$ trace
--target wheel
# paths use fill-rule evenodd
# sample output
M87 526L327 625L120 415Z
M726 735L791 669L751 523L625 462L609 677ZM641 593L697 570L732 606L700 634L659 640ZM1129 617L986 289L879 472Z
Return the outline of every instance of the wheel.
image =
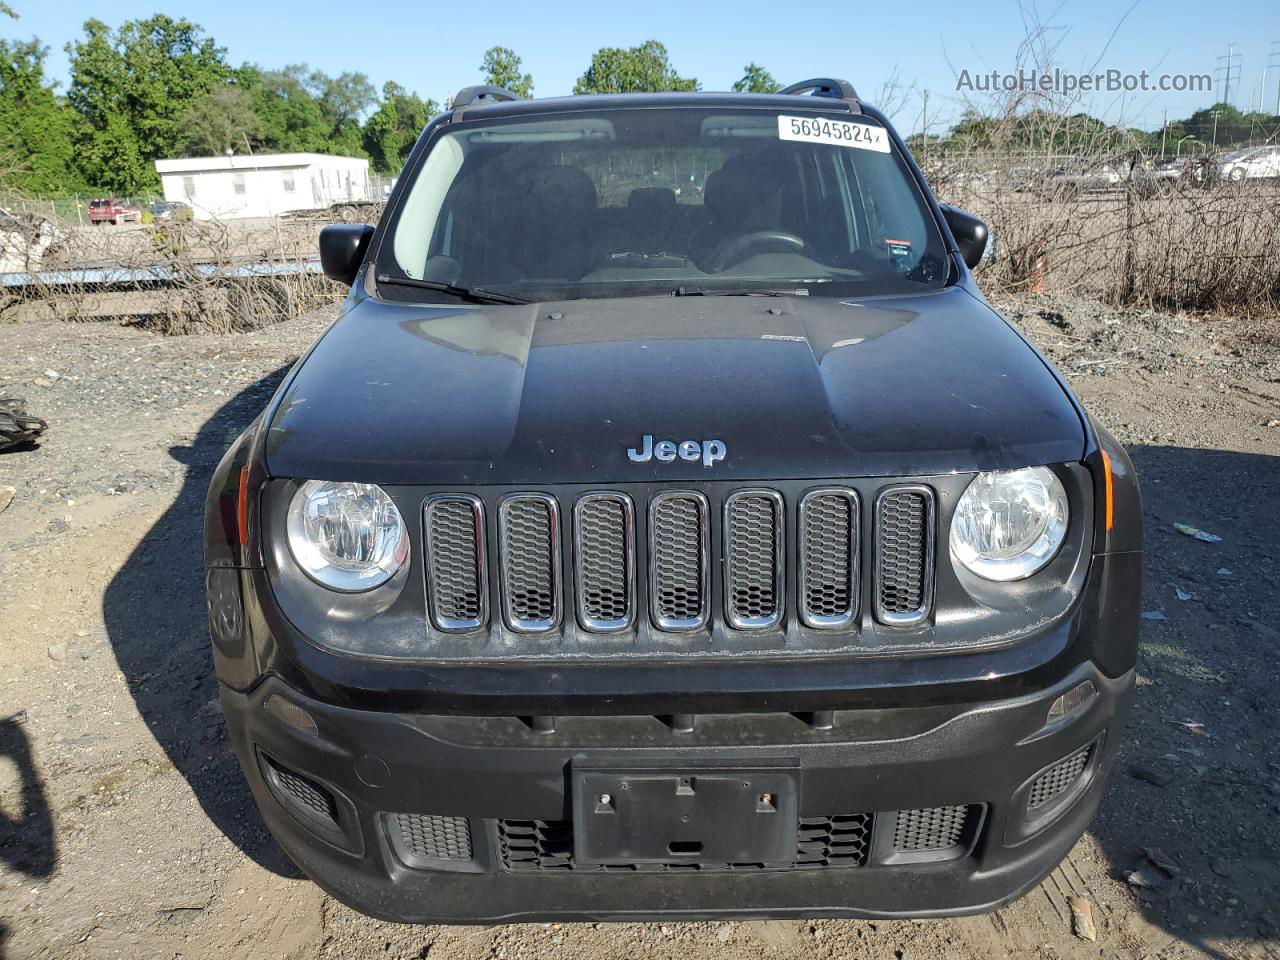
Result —
M1228 179L1234 183L1238 183L1244 180L1246 176L1246 170L1242 167L1233 167L1228 174Z
M117 216L116 218L112 218L110 222L113 226L117 226L120 224L120 220Z

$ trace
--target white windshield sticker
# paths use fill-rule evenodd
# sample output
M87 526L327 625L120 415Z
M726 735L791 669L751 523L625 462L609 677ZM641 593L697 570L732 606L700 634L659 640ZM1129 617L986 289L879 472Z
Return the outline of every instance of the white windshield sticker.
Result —
M891 148L885 128L868 124L851 122L819 117L804 118L781 115L777 117L779 139L786 140L830 144L889 153Z

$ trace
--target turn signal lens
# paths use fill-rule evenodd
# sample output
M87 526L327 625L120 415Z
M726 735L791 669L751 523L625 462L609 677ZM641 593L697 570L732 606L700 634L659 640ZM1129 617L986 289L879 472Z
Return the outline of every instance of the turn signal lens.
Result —
M314 737L318 735L317 726L313 717L308 711L282 696L271 694L264 703L264 709L289 726Z
M1086 680L1054 700L1049 709L1047 722L1052 723L1064 718L1084 708L1097 696L1097 689L1093 682Z

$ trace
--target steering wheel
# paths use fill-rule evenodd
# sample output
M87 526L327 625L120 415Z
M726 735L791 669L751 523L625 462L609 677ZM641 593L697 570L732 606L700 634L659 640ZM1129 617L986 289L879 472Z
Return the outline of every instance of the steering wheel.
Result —
M779 230L760 230L725 240L715 250L708 261L707 272L718 273L746 259L755 253L765 252L766 247L783 248L785 252L800 252L807 246L802 238L790 232Z

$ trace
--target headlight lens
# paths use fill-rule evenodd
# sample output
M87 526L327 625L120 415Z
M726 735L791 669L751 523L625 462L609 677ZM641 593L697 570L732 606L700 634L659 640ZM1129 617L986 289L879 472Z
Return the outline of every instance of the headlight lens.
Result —
M388 581L407 561L409 550L407 529L391 498L376 485L307 480L294 495L287 515L287 539L294 559L310 577L329 589L350 592L369 590Z
M1069 513L1065 490L1055 474L1043 466L1009 471L996 471L979 474L970 484L958 503L951 524L950 547L953 558L973 573L990 580L1011 581L1028 577L1040 570L1054 557L1066 536Z

